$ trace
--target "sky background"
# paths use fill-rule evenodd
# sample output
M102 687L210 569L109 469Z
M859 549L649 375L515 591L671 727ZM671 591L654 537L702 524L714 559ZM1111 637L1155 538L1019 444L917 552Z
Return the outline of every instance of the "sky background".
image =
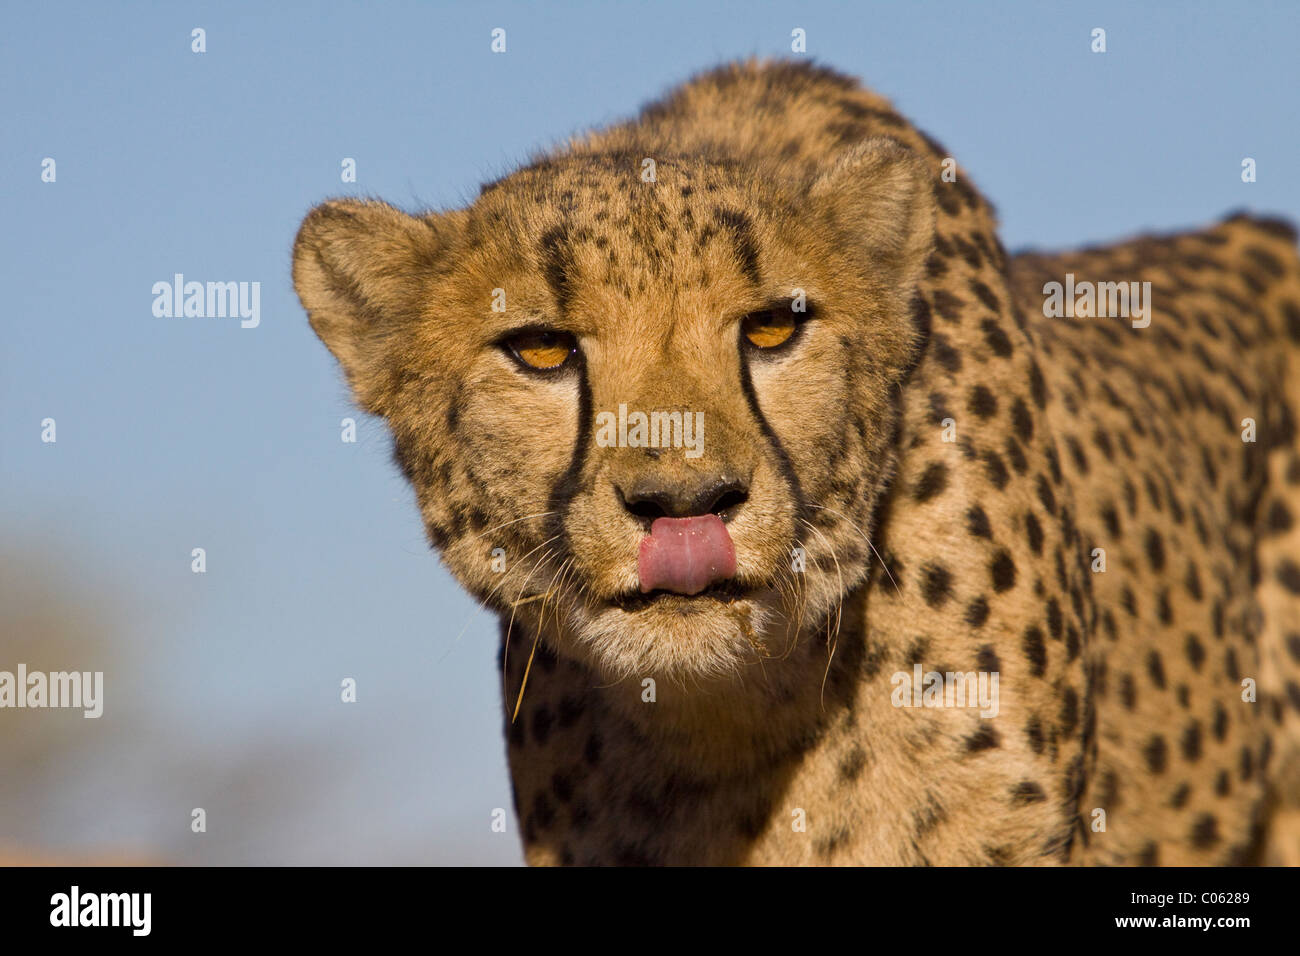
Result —
M105 670L105 715L0 710L0 860L5 854L219 863L519 863L518 835L490 832L492 808L511 806L499 717L495 622L464 596L427 547L411 493L390 461L385 429L353 410L333 360L312 333L290 285L290 247L303 215L329 195L375 195L408 209L459 206L538 147L629 114L695 71L744 55L788 55L792 28L806 29L809 57L861 78L947 146L999 210L1008 248L1066 246L1206 223L1242 206L1300 219L1300 4L1290 3L682 3L5 3L0 40L0 267L6 299L0 348L0 669ZM261 282L261 326L244 330L237 319L154 318L152 285L179 272L194 280ZM340 442L339 420L358 417L358 443ZM207 810L207 833L190 833L191 808ZM342 678L356 678L358 702L339 702ZM1093 27L1106 29L1108 53L1089 52ZM489 52L492 28L507 30L507 53ZM207 573L190 572L192 548L207 549ZM356 158L358 182L340 182L342 158ZM1240 162L1255 158L1259 181L1242 184ZM207 53L191 53L192 28L206 29ZM40 442L45 417L57 420L57 444ZM57 182L41 182L43 158L57 160Z

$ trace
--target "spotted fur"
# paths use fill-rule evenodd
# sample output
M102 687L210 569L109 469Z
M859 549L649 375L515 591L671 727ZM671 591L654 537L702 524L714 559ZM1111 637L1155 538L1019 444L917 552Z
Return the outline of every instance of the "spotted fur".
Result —
M851 79L820 67L745 62L701 75L625 123L581 137L491 184L468 209L412 217L381 203L338 199L310 213L295 245L294 280L315 329L338 358L362 407L386 418L431 540L465 588L501 615L504 728L526 858L533 864L1208 864L1297 860L1300 681L1300 261L1289 225L1237 215L1207 230L1062 254L1006 254L991 209L960 166L954 182L940 176L948 152ZM645 528L619 497L644 481L675 493L720 481L745 489L727 519L739 563L735 584L694 598L636 596L636 549ZM592 438L594 415L619 406L704 412L706 453L599 447ZM1152 282L1151 325L1135 329L1128 319L1043 317L1044 286L1069 272L1079 280ZM1000 712L893 706L894 674L924 670L999 673ZM573 332L582 351L567 373L543 378L520 369L499 345L512 329L539 325ZM811 307L792 346L771 357L747 352L736 333L742 317L790 297L802 288ZM791 548L803 548L807 569L792 569Z

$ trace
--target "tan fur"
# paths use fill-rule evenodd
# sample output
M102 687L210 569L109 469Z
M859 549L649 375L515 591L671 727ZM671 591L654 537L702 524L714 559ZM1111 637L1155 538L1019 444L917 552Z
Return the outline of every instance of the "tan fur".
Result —
M1270 859L1294 862L1300 653L1300 468L1296 353L1300 346L1300 260L1287 227L1241 216L1203 232L1058 256L1005 256L992 211L960 169L955 183L939 177L948 153L851 80L814 67L745 63L700 76L628 123L582 137L485 189L467 210L411 217L379 202L331 201L309 214L295 245L294 280L316 331L339 359L362 406L387 419L431 539L459 581L503 617L503 700L517 807L530 863L1202 864L1256 859L1268 834ZM618 495L642 479L681 489L719 478L744 482L748 497L728 518L744 594L634 600L640 526ZM1134 330L1126 319L1043 318L1043 285L1069 273L1094 281L1152 281L1152 325ZM705 455L597 446L593 416L619 408L703 412ZM999 673L1000 712L894 706L892 675L923 670ZM577 336L582 362L549 379L523 372L498 344L512 329L545 325ZM816 308L782 354L756 357L740 346L738 323L801 289ZM1258 441L1241 441L1241 419L1256 419ZM1258 701L1242 701L1242 677L1258 681ZM806 572L791 570L794 547L806 549ZM1093 548L1106 550L1107 571L1093 572ZM492 570L493 548L505 550L506 573Z

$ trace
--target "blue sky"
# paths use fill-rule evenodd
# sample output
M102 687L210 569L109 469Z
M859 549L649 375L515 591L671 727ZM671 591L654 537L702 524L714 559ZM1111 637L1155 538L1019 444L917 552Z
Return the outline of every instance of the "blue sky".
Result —
M1008 248L1064 246L1204 223L1240 206L1300 218L1300 127L1296 113L1300 6L1289 3L687 3L8 4L0 47L4 227L0 239L7 303L0 369L0 550L28 594L108 609L76 625L107 663L106 718L57 724L58 749L26 770L29 783L0 792L0 843L81 850L117 846L191 862L518 862L517 838L489 832L491 808L510 806L497 702L494 621L474 609L426 548L411 494L390 462L381 425L363 418L357 445L339 442L339 419L353 413L333 361L311 332L291 288L289 249L302 215L328 195L377 195L407 208L456 206L538 147L623 116L695 71L738 56L788 54L792 28L807 30L809 56L862 78L948 147L999 209ZM193 279L261 282L261 326L249 330L233 319L154 318L151 287L179 272ZM24 613L0 607L0 670L24 644ZM193 806L209 809L209 834L188 832ZM339 680L357 679L358 703L339 703ZM207 574L190 573L191 548L207 549ZM1092 28L1106 29L1108 53L1089 52ZM342 158L356 158L358 183L340 182ZM507 30L507 53L489 52L492 28ZM1241 158L1257 160L1258 182L1241 183ZM57 420L57 444L40 442L40 421ZM191 53L192 28L206 29L207 53ZM57 182L40 181L44 157L57 161Z

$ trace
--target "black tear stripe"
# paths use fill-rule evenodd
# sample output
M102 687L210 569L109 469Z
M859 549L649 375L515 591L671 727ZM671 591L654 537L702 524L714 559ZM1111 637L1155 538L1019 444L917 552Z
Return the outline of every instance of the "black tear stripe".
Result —
M565 471L553 485L548 498L547 509L551 514L544 520L544 541L556 537L551 546L556 550L560 565L574 555L565 520L570 503L578 492L591 441L592 401L585 361L580 352L577 357L579 390L578 431L571 460Z
M794 500L796 519L800 521L808 520L808 510L802 490L801 484L783 445L761 410L747 364L742 355L740 364L741 376L741 386L751 412L776 456L779 470L787 482Z
M740 258L742 270L747 279L755 286L761 285L761 273L758 261L758 246L751 218L744 212L730 208L715 208L714 215L719 224L728 231L734 243L736 254Z
M566 311L572 295L572 265L567 227L557 226L547 230L541 238L538 249L543 273L556 300L558 309L562 314Z

